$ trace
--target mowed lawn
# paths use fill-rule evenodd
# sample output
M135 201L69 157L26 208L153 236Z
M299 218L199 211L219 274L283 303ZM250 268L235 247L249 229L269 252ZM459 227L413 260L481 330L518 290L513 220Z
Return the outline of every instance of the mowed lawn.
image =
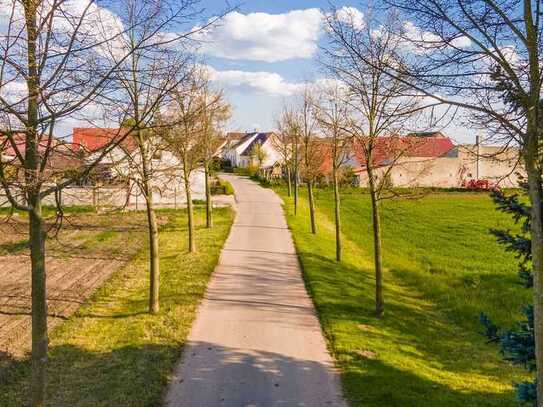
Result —
M292 200L286 196L284 189L276 188L286 202L285 208L304 271L306 282L315 302L329 346L340 366L345 391L354 406L516 406L512 382L527 379L523 370L503 361L496 345L486 343L478 319L482 311L488 313L497 323L510 326L518 317L522 305L530 302L530 292L518 285L515 257L503 249L488 232L490 228L517 228L507 216L496 211L487 193L433 193L421 199L396 199L383 202L383 219L386 313L382 321L373 317L374 303L373 249L369 195L351 189L343 198L343 213L344 261L338 264L335 259L332 191L316 190L318 235L311 235L305 190L301 190L301 207L298 216L293 215Z
M48 367L47 406L151 406L160 405L162 394L170 378L175 363L178 359L195 315L196 308L218 259L233 220L233 212L226 207L214 211L214 228L209 230L204 227L204 213L202 209L196 209L197 228L196 233L197 253L188 255L186 218L184 210L160 210L157 215L164 221L160 234L161 254L161 311L156 315L147 314L149 281L147 251L145 246L135 258L115 274L71 317L50 334L50 361ZM27 406L30 371L30 362L14 360L5 375L0 375L0 406Z

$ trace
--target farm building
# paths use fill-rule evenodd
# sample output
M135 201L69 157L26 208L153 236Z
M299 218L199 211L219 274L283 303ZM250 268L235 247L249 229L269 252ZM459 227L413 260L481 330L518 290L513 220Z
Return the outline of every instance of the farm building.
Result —
M496 146L487 146L479 143L468 145L456 145L447 137L438 131L434 133L412 133L402 137L394 138L384 137L378 139L373 159L378 178L386 176L391 185L397 187L463 187L476 180L486 180L491 186L512 187L518 186L519 176L523 175L523 170L519 163L519 150L515 148L507 148ZM366 162L362 147L355 145L355 170L359 178L359 185L366 186L368 181L367 177Z

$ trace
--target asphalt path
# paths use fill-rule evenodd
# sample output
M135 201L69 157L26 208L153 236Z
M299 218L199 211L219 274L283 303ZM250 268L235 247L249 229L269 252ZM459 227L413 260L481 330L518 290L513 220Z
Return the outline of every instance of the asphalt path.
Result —
M337 373L325 343L313 304L306 291L291 235L283 212L281 199L272 191L261 187L247 178L226 175L221 177L233 184L236 198L236 217L192 329L165 399L165 405L169 407L212 407L331 406L346 407Z

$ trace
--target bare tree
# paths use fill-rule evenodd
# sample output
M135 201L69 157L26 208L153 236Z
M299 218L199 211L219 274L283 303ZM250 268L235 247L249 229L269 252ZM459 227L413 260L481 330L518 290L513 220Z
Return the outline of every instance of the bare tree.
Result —
M317 118L320 130L330 145L330 157L332 165L332 179L334 194L335 229L336 239L336 260L340 262L342 257L341 250L341 225L339 179L339 174L342 167L350 158L350 134L349 127L351 119L351 114L349 105L345 99L347 96L339 84L329 86L325 86L319 93L316 106Z
M293 184L294 210L294 214L297 215L299 192L299 183L300 173L299 171L300 157L299 153L301 132L299 115L297 109L293 106L285 106L278 121L278 126L280 134L280 138L284 140L280 149L282 156L285 157L285 154L290 154L290 165L287 171L289 178L288 182L290 186L290 175L292 176ZM288 147L285 143L291 144Z
M45 405L45 377L48 344L45 251L45 241L50 229L42 212L42 201L49 196L54 196L59 209L57 213L61 218L60 196L63 189L91 174L101 160L125 140L129 132L122 132L111 138L101 150L69 171L51 171L56 166L52 162L57 152L61 151L70 159L74 158L67 153L66 142L55 137L67 120L77 118L91 121L109 110L118 90L114 82L133 53L167 43L174 44L183 36L175 34L168 36L162 34L170 29L182 27L183 22L197 13L196 0L166 1L160 12L137 20L137 26L151 25L144 35L132 39L131 47L125 47L134 20L124 20L108 8L102 7L93 1L80 3L61 0L42 1L36 0L6 0L1 3L0 28L0 113L2 150L10 149L13 155L5 159L5 153L0 161L0 181L6 197L12 207L29 213L29 236L31 251L32 299L32 363L31 404L36 407ZM58 227L62 223L56 219L52 226Z
M288 124L287 112L283 111L276 122L277 131L274 137L272 137L272 143L275 149L278 151L281 158L281 169L286 179L287 185L287 193L290 198L292 195L292 176L291 172L293 152L293 140Z
M48 195L59 195L62 189L89 174L101 158L102 153L92 162L53 179L50 170L52 157L61 144L54 136L63 120L106 103L107 90L113 75L132 52L118 47L119 63L112 63L104 57L104 49L117 47L117 42L125 33L123 22L107 10L90 1L79 7L75 3L57 0L47 2L31 0L25 1L3 1L0 42L0 118L2 125L2 144L9 145L14 154L12 160L0 162L0 182L11 206L29 213L29 234L31 257L32 291L32 364L31 405L42 407L45 403L45 375L48 349L45 244L48 229L42 211L42 201ZM115 139L104 149L103 154L121 140ZM8 168L14 169L18 176L10 176ZM133 49L143 46L139 41Z
M192 182L191 178L194 171L201 167L204 157L205 149L201 142L203 127L205 107L204 99L201 92L201 77L193 76L192 80L187 84L173 91L172 96L173 100L164 118L169 127L164 138L170 150L174 152L181 161L183 178L187 204L188 238L189 252L196 252L194 229L194 213L192 195ZM198 70L194 73L198 76Z
M200 91L202 99L202 122L201 141L203 149L203 162L205 182L206 208L206 227L211 228L213 224L212 215L212 205L210 185L210 177L211 167L217 150L217 146L220 139L219 135L222 127L229 118L231 113L231 106L225 101L223 91L219 90L218 91L210 89L209 85L209 81L206 74L202 72L202 86Z
M389 175L394 165L405 152L411 148L409 140L403 140L397 136L418 109L419 99L403 81L391 78L382 72L382 67L391 64L402 64L400 51L401 41L393 32L399 21L394 14L389 14L387 22L376 27L371 11L366 14L363 25L356 23L354 15L343 15L336 12L329 13L327 20L329 44L325 52L325 63L331 71L345 86L349 95L349 102L353 115L350 126L366 170L372 210L375 274L376 287L375 292L376 316L381 317L384 313L382 247L382 231L380 209L380 201L386 197L383 192L387 191ZM379 174L382 163L379 156L387 158L387 164L383 173ZM364 54L365 58L361 59L359 54Z
M190 76L190 57L179 49L184 45L181 40L185 36L166 36L158 31L165 22L164 18L169 12L170 4L158 2L142 2L134 0L123 0L119 9L120 14L129 27L121 40L123 49L130 50L130 56L120 64L121 68L114 77L116 87L115 100L116 113L121 117L128 117L132 129L128 136L136 147L136 152L129 151L121 158L129 162L129 177L136 183L145 200L149 237L150 280L149 312L154 313L159 311L160 264L159 249L159 231L155 212L153 195L157 180L166 178L172 169L166 167L160 155L163 148L160 138L160 129L155 127L161 124L158 115L167 102L171 92ZM148 38L150 33L155 33L150 41L143 42L146 46L136 49L137 44ZM116 49L109 49L108 55L113 61L117 60ZM189 5L180 3L181 9L176 12L181 13ZM159 158L157 163L152 162L155 157ZM126 119L122 124L127 127Z
M309 88L306 86L299 107L298 115L302 153L302 166L307 188L310 218L310 223L311 233L316 234L317 230L315 215L315 208L313 188L316 179L320 173L321 161L323 150L322 146L317 139L317 125L314 96Z

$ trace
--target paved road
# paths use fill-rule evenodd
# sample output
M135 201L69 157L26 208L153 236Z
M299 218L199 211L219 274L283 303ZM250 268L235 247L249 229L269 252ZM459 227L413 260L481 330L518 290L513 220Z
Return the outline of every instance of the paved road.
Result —
M331 406L346 407L341 394L338 376L334 371L332 359L327 351L314 308L306 292L292 239L281 206L281 199L272 191L261 187L247 179L228 175L223 177L231 182L235 190L237 202L237 216L191 331L184 353L166 397L167 407L206 407Z

